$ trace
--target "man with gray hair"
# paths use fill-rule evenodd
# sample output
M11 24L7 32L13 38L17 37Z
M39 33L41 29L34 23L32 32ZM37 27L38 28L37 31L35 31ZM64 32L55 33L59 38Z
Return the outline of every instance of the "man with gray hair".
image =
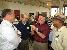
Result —
M30 27L28 26L30 26L28 22L29 17L28 16L27 14L21 14L20 21L16 26L19 31L21 32L21 38L22 40L18 47L18 50L29 50L29 41L30 31Z

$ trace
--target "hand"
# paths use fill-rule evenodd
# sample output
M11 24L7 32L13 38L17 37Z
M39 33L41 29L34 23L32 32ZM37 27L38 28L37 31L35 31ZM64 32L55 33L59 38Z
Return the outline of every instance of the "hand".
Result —
M18 29L17 31L20 36L21 34L21 33Z
M33 24L31 27L31 31L35 31L36 29L36 28Z
M17 35L20 36L21 36L21 33L18 29L17 31Z

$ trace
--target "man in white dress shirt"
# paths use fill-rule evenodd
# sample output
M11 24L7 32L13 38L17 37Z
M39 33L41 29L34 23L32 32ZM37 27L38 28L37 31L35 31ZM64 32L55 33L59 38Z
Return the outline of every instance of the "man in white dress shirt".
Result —
M12 50L16 49L19 43L21 42L20 33L17 29L12 23L14 21L15 17L14 12L10 9L4 9L2 12L3 21L1 22L0 29L0 50Z

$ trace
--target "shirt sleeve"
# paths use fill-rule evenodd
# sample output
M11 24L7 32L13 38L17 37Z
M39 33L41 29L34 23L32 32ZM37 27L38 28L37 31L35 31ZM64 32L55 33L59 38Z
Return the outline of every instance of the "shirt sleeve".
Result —
M67 50L67 31L64 32L66 32L63 36L63 44L62 42L64 50Z

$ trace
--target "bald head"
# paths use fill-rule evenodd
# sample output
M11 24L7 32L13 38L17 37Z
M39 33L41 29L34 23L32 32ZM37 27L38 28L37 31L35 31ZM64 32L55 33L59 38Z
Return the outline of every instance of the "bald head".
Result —
M27 22L29 18L30 17L26 14L21 14L21 16L20 20L24 21L25 22L26 21Z

